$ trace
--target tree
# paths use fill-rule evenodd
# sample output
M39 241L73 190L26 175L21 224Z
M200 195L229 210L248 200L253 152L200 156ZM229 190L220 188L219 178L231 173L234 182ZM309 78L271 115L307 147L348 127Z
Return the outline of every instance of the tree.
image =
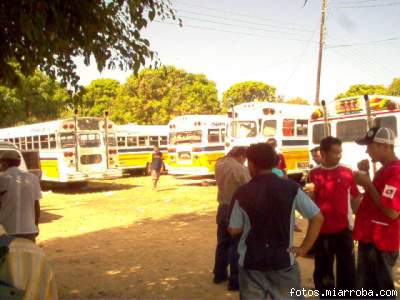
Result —
M295 98L291 98L285 101L285 103L292 104L297 104L310 105L310 102L307 100L300 97L293 97Z
M338 94L335 99L343 98L347 97L365 95L365 94L372 95L372 94L387 95L388 92L386 88L382 85L374 85L359 84L355 85L352 85L346 92Z
M113 102L117 96L120 85L119 81L112 79L98 79L92 81L88 86L83 89L80 103L78 105L80 108L79 114L86 116L95 116L93 117L103 116L104 112L110 110Z
M261 101L275 101L275 96L276 88L267 84L262 82L250 81L236 83L223 93L222 104L222 109L225 113L232 105L235 105L246 102Z
M32 75L37 67L53 78L61 78L61 83L69 83L76 87L79 77L76 73L76 66L73 59L82 56L86 65L90 64L91 55L95 58L99 72L105 67L111 68L130 69L136 72L150 59L156 66L158 62L148 40L142 37L141 30L147 26L156 16L163 19L168 18L175 18L174 11L170 8L169 1L157 0L93 0L89 1L73 0L64 1L44 0L5 0L0 2L0 84L15 86L19 78L11 64L16 61L20 66L23 75Z
M389 86L387 90L388 90L388 94L394 96L400 96L400 78L394 78L392 82Z
M58 119L68 104L70 97L67 90L54 80L37 70L32 76L26 77L18 73L20 85L16 88L11 88L4 86L0 86L0 113L2 117L0 120L0 126L4 127L13 126L20 124L27 124L51 120Z
M111 115L112 120L123 123L130 122L135 122L139 124L166 124L172 118L179 115L188 114L212 114L220 112L216 86L214 82L207 79L205 75L188 73L184 70L178 69L172 66L164 66L156 70L150 69L146 69L140 72L138 76L132 75L122 87L118 96L112 106Z

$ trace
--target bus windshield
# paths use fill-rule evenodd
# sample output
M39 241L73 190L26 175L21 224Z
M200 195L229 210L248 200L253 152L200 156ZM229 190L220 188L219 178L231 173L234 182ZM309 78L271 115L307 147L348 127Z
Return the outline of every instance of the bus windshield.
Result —
M75 138L74 133L61 133L60 136L61 148L71 148L75 146Z
M257 126L255 121L233 121L231 124L231 133L232 137L238 138L255 137L257 136Z
M183 144L201 143L202 137L202 133L199 129L198 131L176 132L178 133L171 134L170 139L172 145Z
M95 147L99 147L100 145L100 138L99 134L95 133L86 133L84 134L79 134L79 143L80 147L87 148Z

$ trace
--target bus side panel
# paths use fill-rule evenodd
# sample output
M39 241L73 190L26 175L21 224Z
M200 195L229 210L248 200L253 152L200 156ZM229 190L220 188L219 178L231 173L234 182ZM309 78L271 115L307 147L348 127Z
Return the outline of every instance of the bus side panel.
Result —
M151 162L151 153L135 153L129 152L131 153L119 153L118 156L119 163L120 167L125 168L145 168L147 164Z
M44 180L55 181L59 181L60 174L59 167L58 159L56 157L54 158L41 158L41 168L43 173L42 178Z
M210 173L214 173L216 161L220 158L224 156L224 152L222 151L220 152L216 152L204 153L200 154L200 166L202 166L207 167Z
M299 149L282 149L282 154L284 155L286 163L287 170L293 171L297 171L301 172L305 170L308 166L309 160L309 156L308 149L306 148L301 148Z

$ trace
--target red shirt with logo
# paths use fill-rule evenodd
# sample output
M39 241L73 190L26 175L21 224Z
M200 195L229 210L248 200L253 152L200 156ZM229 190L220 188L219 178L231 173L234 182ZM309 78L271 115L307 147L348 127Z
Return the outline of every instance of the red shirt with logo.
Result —
M353 239L367 243L374 243L379 250L386 251L399 251L399 242L400 218L393 220L385 215L374 202L367 192L361 203L356 215L355 226L353 234ZM380 203L384 206L400 213L400 160L395 160L379 170L374 177L373 184L381 196Z
M318 166L310 171L310 181L315 184L314 199L324 217L324 221L320 231L322 233L336 233L350 227L350 219L352 215L350 204L350 195L354 197L358 196L360 194L354 179L352 170L346 167L339 165L329 168Z
M287 166L286 165L285 159L283 154L279 153L278 152L278 157L279 159L277 168L281 170L286 170Z

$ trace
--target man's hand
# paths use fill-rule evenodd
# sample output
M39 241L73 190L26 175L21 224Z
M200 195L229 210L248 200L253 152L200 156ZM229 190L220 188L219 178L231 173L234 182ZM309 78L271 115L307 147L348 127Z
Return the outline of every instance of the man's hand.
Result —
M309 250L302 246L298 247L292 247L288 250L293 253L294 253L295 257L301 256L301 257L306 255Z
M307 183L304 187L303 189L305 193L306 193L312 198L313 195L315 190L315 186L314 183Z
M361 186L365 189L372 184L370 179L369 174L363 171L356 171L358 172L354 172L354 179L356 183L357 184Z
M363 171L367 173L369 173L370 166L369 165L369 161L366 159L359 161L357 165L359 171Z

